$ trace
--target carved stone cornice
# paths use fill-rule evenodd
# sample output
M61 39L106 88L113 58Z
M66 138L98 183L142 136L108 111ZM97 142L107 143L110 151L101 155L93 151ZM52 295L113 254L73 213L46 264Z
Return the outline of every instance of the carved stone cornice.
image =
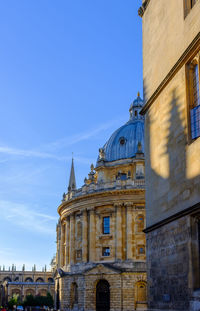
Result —
M141 111L139 112L143 115L146 114L146 113L152 105L156 99L160 94L162 91L168 84L175 75L180 69L185 64L198 53L200 46L200 31L190 44L185 50L181 56L177 61L173 67L171 69L154 92L146 102Z
M110 196L112 198L117 196L118 195L123 195L121 194L127 195L132 194L130 195L135 195L144 194L145 190L146 189L138 188L130 189L124 189L112 190L100 192L95 192L90 194L82 195L78 197L75 197L67 201L61 203L59 207L58 208L58 212L61 216L63 210L67 208L67 206L68 206L76 202L77 203L78 203L84 200L92 198L96 198L98 202L98 198L103 197L108 197Z

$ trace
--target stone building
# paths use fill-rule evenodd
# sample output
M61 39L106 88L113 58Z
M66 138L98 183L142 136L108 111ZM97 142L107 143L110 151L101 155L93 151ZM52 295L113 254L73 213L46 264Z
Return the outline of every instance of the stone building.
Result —
M72 164L68 192L63 195L63 200L58 209L60 217L57 229L57 271L55 277L55 287L57 299L56 303L57 309L66 310L102 311L137 310L146 308L146 264L145 235L143 231L145 225L144 172L144 117L139 114L143 104L139 95L130 108L130 118L128 122L114 132L103 148L99 149L99 154L95 170L92 164L88 179L84 179L84 184L80 189L76 189L76 185L73 160Z
M200 104L199 83L200 61L200 0L149 0L144 1L139 11L143 21L143 58L144 92L145 104L142 111L146 118L145 132L146 180L146 204L147 222L146 235L147 241L148 293L149 307L153 309L192 310L200 310L200 243L200 147Z
M15 294L19 296L22 302L26 296L32 294L33 296L38 295L45 296L49 291L54 299L55 292L54 288L55 288L53 276L53 272L49 271L40 271L36 271L35 267L30 271L25 271L25 269L23 266L22 271L17 271L15 266L13 264L12 269L7 270L3 269L2 271L0 268L0 305L6 305L7 303L13 296Z

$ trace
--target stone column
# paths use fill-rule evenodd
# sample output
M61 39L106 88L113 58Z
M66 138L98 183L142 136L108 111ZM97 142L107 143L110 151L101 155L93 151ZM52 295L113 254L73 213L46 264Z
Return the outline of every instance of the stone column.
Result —
M115 204L116 212L116 248L115 252L116 256L115 255L116 259L121 260L122 258L122 217L121 204Z
M61 236L60 251L60 266L62 267L64 264L64 237L65 239L64 232L64 227L65 225L61 223Z
M83 262L87 262L88 260L88 233L87 235L88 229L88 223L87 210L86 208L83 212L82 221L82 260Z
M75 214L71 214L73 215L70 215L70 264L74 264L75 260Z
M133 234L132 229L133 222L132 221L132 210L133 206L132 203L127 203L126 206L127 211L126 216L126 259L131 259L133 258L132 249L133 248L132 241Z
M70 233L70 221L68 217L66 218L65 231L65 266L69 264L69 249Z
M56 255L57 259L58 267L60 267L60 253L61 251L60 246L61 244L60 241L61 243L60 238L61 240L60 234L61 236L60 231L61 231L60 222L57 226L57 253Z
M95 254L96 256L95 242L96 242L95 221L95 213L94 209L91 209L90 212L90 219L89 236L89 261L94 262L96 257Z

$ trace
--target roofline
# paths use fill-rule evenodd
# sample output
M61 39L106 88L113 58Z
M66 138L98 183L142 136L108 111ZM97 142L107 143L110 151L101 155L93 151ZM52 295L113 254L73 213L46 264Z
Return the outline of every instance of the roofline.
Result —
M156 99L160 94L162 91L168 84L171 80L176 74L184 64L185 64L196 54L198 49L199 49L200 43L200 31L193 40L185 50L181 56L162 81L157 88L150 97L147 101L144 106L140 112L140 114L145 115Z

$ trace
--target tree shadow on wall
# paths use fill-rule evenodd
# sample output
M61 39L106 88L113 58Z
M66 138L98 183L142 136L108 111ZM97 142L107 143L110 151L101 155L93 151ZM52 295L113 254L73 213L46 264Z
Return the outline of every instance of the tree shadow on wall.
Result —
M170 216L178 213L198 203L199 193L200 176L198 175L192 178L187 178L187 163L188 141L186 127L183 121L186 112L182 110L179 97L177 95L177 90L173 89L170 100L167 106L163 105L162 116L157 112L152 116L152 110L146 114L146 133L150 139L146 143L146 154L150 155L146 160L146 173L147 221L147 232L148 230L148 217L150 217L152 223L158 223L162 219L169 219L168 224L168 228L164 226L148 233L147 238L147 259L149 295L149 307L152 308L159 306L165 308L176 308L182 310L185 308L185 302L190 300L190 295L196 281L194 275L191 284L188 281L188 276L191 272L191 268L192 256L189 250L191 241L191 228L188 228L188 224L183 222L178 225L170 224ZM159 131L165 130L162 141L160 139L160 133L155 133L155 127L152 135L157 135L157 137L151 137L151 130L161 117L164 118L159 120L161 124ZM162 165L167 162L167 177L163 177L158 173ZM168 303L164 302L164 298L167 293L171 299ZM152 150L152 140L157 149ZM194 207L198 212L198 205ZM161 152L155 155L156 151ZM155 158L159 162L155 163ZM187 287L191 287L189 291ZM150 201L150 206L147 205Z

